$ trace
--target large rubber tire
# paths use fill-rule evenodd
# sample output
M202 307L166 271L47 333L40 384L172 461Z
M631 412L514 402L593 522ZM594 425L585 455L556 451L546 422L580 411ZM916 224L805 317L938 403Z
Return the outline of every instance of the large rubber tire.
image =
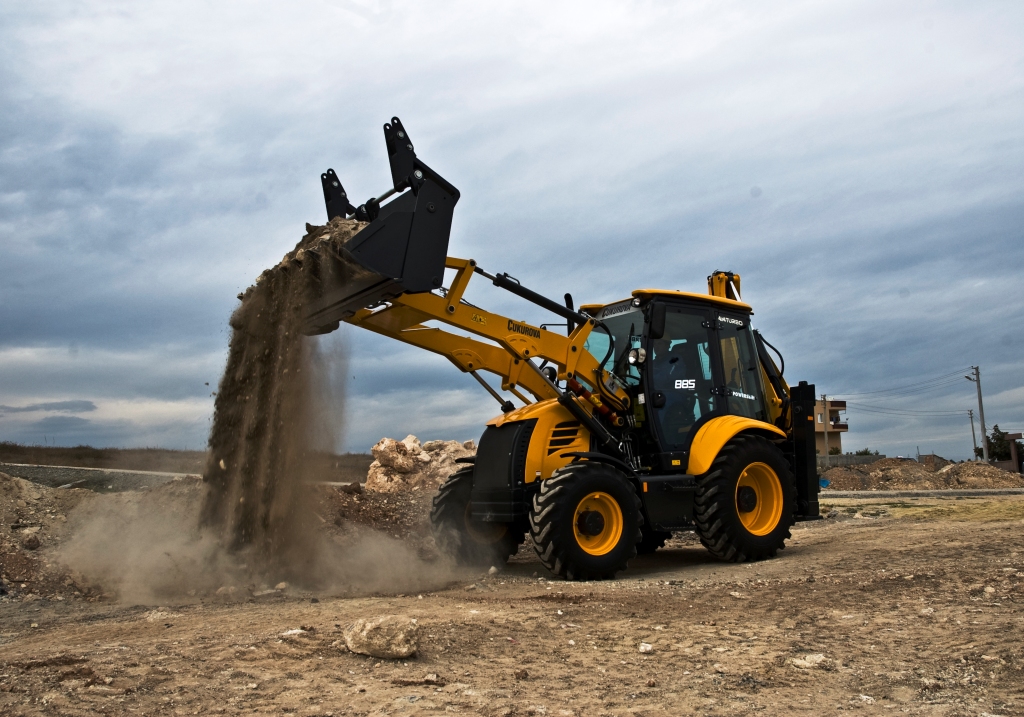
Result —
M672 533L668 531L649 530L645 528L641 528L641 539L636 545L637 555L650 554L665 546L666 541L671 537Z
M766 439L752 435L738 435L724 446L708 471L697 478L694 518L701 543L715 556L725 561L738 562L760 560L772 557L784 547L794 521L796 494L793 476L788 463L780 450Z
M625 475L613 467L596 462L582 461L557 469L552 477L542 482L540 490L534 497L530 518L530 531L537 554L545 566L553 573L568 580L597 580L614 578L616 573L626 568L629 560L636 556L636 543L641 539L640 528L643 521L639 497ZM587 522L595 513L603 516L596 522ZM588 535L589 530L599 531Z
M512 525L471 520L470 514L473 479L473 467L469 466L456 471L442 484L434 498L430 516L432 534L439 549L460 564L472 566L495 566L505 564L510 556L516 553L520 544L525 541L525 533L522 529L516 530Z

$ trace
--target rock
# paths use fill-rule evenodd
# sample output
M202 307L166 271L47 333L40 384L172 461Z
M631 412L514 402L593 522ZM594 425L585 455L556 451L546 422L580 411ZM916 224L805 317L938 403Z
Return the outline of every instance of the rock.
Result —
M369 492L389 493L420 489L435 490L457 469L456 459L470 456L475 453L475 444L470 448L456 441L433 440L421 445L415 436L411 435L400 441L384 437L370 449L375 459L369 469L364 489Z
M653 652L653 646L650 644L645 642L641 642L639 646L639 652L646 654Z
M396 659L405 658L414 655L418 648L418 627L410 618L401 616L383 616L375 618L358 620L343 631L343 637L347 648L352 652L379 658Z
M650 688L656 687L657 684L655 679L652 678L647 680L646 686Z
M412 472L416 465L415 456L422 451L418 445L414 443L415 451L411 450L407 439L401 442L388 438L383 438L370 449L378 467L390 469L390 470L402 474ZM371 465L371 473L374 466Z
M275 585L275 590L284 590L288 589L289 585L287 582L283 581Z
M837 669L834 661L819 653L805 655L803 658L793 658L788 662L795 667L802 669L820 669L830 671Z
M447 685L447 681L442 677L435 673L429 673L423 678L395 678L391 680L392 684L407 686L433 686L442 687Z
M499 571L499 569L495 566L491 566L488 571L489 576L490 575L496 575Z
M802 668L812 668L817 666L824 661L825 657L823 654L817 653L819 654L811 654L807 655L802 658L794 658L790 661L794 666Z
M529 678L529 672L525 669L514 670L513 675L514 679L519 680L525 680Z
M24 535L21 541L22 547L28 550L37 550L40 546L40 541L37 535L33 534Z

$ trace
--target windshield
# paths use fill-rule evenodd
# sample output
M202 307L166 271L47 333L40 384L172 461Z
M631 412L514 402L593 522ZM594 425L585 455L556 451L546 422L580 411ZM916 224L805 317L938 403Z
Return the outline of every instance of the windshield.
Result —
M637 367L629 364L627 360L629 349L640 347L644 323L643 313L639 309L633 308L631 302L623 302L606 307L599 312L598 318L608 329L614 339L614 354L609 356L602 368L615 374L629 385L639 385L640 375ZM598 325L592 331L583 346L599 363L608 355L609 341L608 334Z

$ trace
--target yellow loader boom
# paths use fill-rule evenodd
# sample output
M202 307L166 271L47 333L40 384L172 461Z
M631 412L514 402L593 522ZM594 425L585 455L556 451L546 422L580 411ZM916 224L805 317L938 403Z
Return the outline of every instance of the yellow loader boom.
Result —
M353 207L333 169L321 175L329 222L358 221L367 223L348 240L309 265L321 290L306 312L304 331L310 335L332 331L343 321L444 356L462 371L471 374L501 405L502 415L491 420L481 436L476 460L452 475L435 497L431 520L438 546L463 561L495 564L508 558L530 532L541 561L555 574L574 580L613 577L636 553L656 550L674 530L695 530L711 553L725 560L756 560L773 556L785 543L794 520L818 518L818 481L814 451L814 385L789 386L765 339L750 327L751 307L740 300L740 275L716 271L708 277L708 294L642 289L617 302L574 307L568 294L564 305L528 289L506 273L488 274L472 260L446 256L452 216L460 191L420 161L401 122L396 118L384 126L394 187L379 197ZM564 319L565 335L487 311L464 300L467 286L476 275ZM525 404L517 408L480 374L496 374L501 389Z

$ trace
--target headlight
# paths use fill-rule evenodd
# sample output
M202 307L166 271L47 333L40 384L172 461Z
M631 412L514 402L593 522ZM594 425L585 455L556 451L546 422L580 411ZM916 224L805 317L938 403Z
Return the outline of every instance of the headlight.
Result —
M646 349L640 348L630 350L628 357L629 364L634 365L644 364L647 354Z

